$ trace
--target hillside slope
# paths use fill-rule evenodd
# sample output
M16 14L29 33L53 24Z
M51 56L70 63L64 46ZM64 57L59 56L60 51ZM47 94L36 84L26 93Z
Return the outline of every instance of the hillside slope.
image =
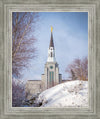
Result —
M74 80L76 81L71 81L57 85L51 88L44 91L40 94L38 99L37 102L42 103L42 107L66 107L70 106L81 107L87 107L88 105L88 81L84 81Z

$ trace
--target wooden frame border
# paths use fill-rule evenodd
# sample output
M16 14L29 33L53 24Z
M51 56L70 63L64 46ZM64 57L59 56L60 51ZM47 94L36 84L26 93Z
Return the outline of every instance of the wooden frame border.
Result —
M56 1L50 0L52 1L40 0L35 0L31 1L31 0L26 1L20 0L21 1L15 0L7 0L9 1L4 0L0 2L0 16L2 16L0 19L0 53L1 57L0 64L0 92L0 105L1 119L5 118L9 119L14 118L16 119L21 118L32 118L37 119L37 118L41 119L43 118L47 119L51 118L51 119L55 118L60 119L82 119L88 118L99 119L100 117L100 101L99 103L100 97L100 90L99 86L100 82L99 76L100 78L100 62L99 64L100 58L100 54L99 56L100 50L100 39L99 41L100 35L100 26L99 22L100 18L99 19L100 2L99 0L95 0L95 1L91 0L85 1L87 0L76 0L68 1L62 0L63 1L58 0ZM12 21L11 17L13 11L43 11L62 12L88 12L88 41L89 56L88 54L89 62L89 107L87 108L39 108L34 108L30 107L26 108L22 107L11 107L11 99L12 99L11 95L12 93L11 78L12 62L11 64L12 42L12 34L11 36L12 26L11 28Z

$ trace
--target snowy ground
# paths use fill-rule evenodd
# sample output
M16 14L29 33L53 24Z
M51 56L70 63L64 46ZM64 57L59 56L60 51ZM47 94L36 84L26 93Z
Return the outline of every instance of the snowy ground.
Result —
M57 85L56 86L46 90L42 92L39 96L38 100L36 101L41 102L42 102L42 107L67 107L71 106L72 108L72 106L77 107L87 107L88 105L88 81L81 81L77 80L75 81L71 81Z

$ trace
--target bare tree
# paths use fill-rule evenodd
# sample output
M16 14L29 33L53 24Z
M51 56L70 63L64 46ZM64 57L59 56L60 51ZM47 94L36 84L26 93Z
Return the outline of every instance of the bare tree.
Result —
M18 107L22 106L22 102L25 98L25 94L24 83L22 81L15 79L13 79L12 82L12 106L14 107Z
M68 65L65 71L68 73L69 73L69 74L73 80L74 79L87 80L88 80L88 60L86 56L85 58L81 59L78 58L74 60L71 64Z
M29 61L34 58L36 53L35 54L36 49L34 43L36 40L34 34L36 23L38 17L37 13L27 12L13 12L12 15L12 72L13 76L18 77L22 76L21 75L21 71L27 67L29 66Z

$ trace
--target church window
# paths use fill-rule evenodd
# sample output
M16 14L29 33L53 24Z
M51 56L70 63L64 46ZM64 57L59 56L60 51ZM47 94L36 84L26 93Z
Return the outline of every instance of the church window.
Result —
M52 56L52 51L51 53L51 58Z
M54 78L54 72L52 70L50 73L50 83L53 82Z
M54 79L54 72L52 72L52 82Z

